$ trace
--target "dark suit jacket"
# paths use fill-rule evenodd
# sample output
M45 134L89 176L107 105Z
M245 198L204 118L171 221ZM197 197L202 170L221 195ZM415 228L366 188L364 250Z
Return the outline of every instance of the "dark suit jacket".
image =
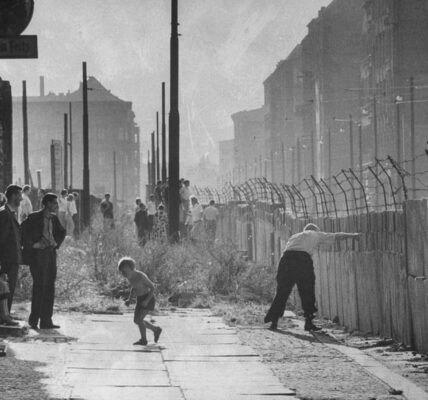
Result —
M6 204L4 207L0 208L0 265L11 264L20 264L22 260L21 228L15 217Z
M43 210L31 213L27 219L23 222L22 226L23 248L24 263L29 265L34 258L33 255L34 250L33 245L41 240L43 235L43 227L44 221L43 214ZM57 216L53 214L52 219L53 238L57 244L56 250L58 249L64 240L66 234L66 230L62 226Z

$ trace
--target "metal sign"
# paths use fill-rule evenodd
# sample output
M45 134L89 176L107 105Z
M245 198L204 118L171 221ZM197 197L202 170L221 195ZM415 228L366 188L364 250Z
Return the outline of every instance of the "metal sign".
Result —
M19 35L26 29L32 18L34 9L34 0L0 0L0 35Z
M9 59L38 58L37 36L33 35L23 35L25 36L3 37L0 36L0 59Z

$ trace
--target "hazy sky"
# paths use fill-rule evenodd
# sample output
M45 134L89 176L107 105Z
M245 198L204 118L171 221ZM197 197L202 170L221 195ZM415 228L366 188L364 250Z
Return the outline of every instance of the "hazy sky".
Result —
M263 101L263 81L274 69L278 61L285 58L307 33L306 25L317 15L319 8L328 4L330 0L179 0L180 52L181 125L183 158L188 162L197 160L205 151L215 155L218 140L233 137L233 128L230 115L237 111L259 107ZM0 75L2 79L11 81L14 95L21 95L21 80L27 80L29 96L38 94L39 75L45 75L46 91L63 92L77 89L81 78L81 61L88 61L88 75L94 75L105 86L122 99L132 101L144 144L148 140L149 134L155 127L155 114L161 103L161 81L166 81L168 86L169 74L170 0L36 0L34 17L24 34L37 34L39 43L39 60L0 60Z

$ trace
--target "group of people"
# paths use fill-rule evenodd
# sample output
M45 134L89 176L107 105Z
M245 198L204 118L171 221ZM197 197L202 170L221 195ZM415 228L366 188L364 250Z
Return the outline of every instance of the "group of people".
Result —
M49 329L60 328L52 320L55 291L55 284L57 268L56 253L66 236L66 229L61 223L57 215L59 210L59 200L57 195L53 193L45 193L41 199L41 209L33 213L32 206L26 200L28 188L10 184L5 191L5 203L0 209L0 323L13 326L18 324L11 316L10 312L13 304L14 295L20 266L25 265L29 266L33 282L32 292L31 311L28 322L32 329Z

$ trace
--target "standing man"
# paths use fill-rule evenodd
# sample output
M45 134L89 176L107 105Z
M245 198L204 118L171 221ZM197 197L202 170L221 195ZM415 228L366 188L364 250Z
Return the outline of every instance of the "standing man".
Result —
M192 240L200 240L202 236L203 230L203 208L199 203L197 198L194 195L191 199L191 203L192 205L190 210L191 216L191 228L190 235Z
M157 210L156 204L155 201L155 195L151 194L147 203L147 210L148 226L149 238L151 235L153 230L155 217Z
M0 210L0 274L6 274L8 278L9 288L8 308L10 313L17 280L19 266L22 262L21 228L18 221L18 216L19 208L22 198L22 188L17 185L9 185L6 190L5 194L7 201L5 205Z
M61 195L58 201L59 202L59 206L58 217L61 224L65 229L66 225L66 221L67 205L67 197L68 193L66 189L62 189L64 190L61 190Z
M42 200L42 210L32 213L23 224L22 229L23 233L24 255L29 262L30 270L33 280L33 285L31 311L29 319L29 324L32 329L38 329L39 320L41 329L56 329L60 327L54 324L52 320L54 300L55 296L55 284L57 269L56 251L62 243L65 237L66 231L55 214L58 210L58 196L52 193L46 193Z
M75 239L78 239L80 234L80 221L78 205L79 194L77 192L73 192L73 199L74 197L73 206L73 213L72 217L74 225L74 230L73 234Z
M333 245L336 240L340 240L359 237L359 233L329 233L321 232L319 228L314 224L310 223L305 226L304 231L291 236L286 245L285 251L280 261L277 274L277 292L272 304L267 314L264 319L264 323L271 322L270 330L276 330L279 318L283 316L287 300L294 285L297 284L298 289L304 313L305 321L304 329L307 331L316 331L321 329L313 324L314 315L317 311L315 293L315 276L312 257L313 253L319 245Z
M110 194L106 192L104 200L101 201L100 208L101 212L103 216L104 226L104 228L114 228L114 219L113 208L113 204L110 200Z
M207 234L207 238L210 243L214 243L216 235L217 219L219 215L219 211L218 210L215 206L215 202L214 200L210 200L209 206L205 209L203 213L203 217L205 222L205 229Z
M140 202L139 208L138 209L135 214L134 220L136 227L137 236L139 245L143 247L146 243L147 242L148 222L147 212L144 204Z
M30 191L31 193L31 188L28 184L23 187L22 194L22 200L20 204L19 220L21 224L33 211L33 209L31 201L29 197Z

